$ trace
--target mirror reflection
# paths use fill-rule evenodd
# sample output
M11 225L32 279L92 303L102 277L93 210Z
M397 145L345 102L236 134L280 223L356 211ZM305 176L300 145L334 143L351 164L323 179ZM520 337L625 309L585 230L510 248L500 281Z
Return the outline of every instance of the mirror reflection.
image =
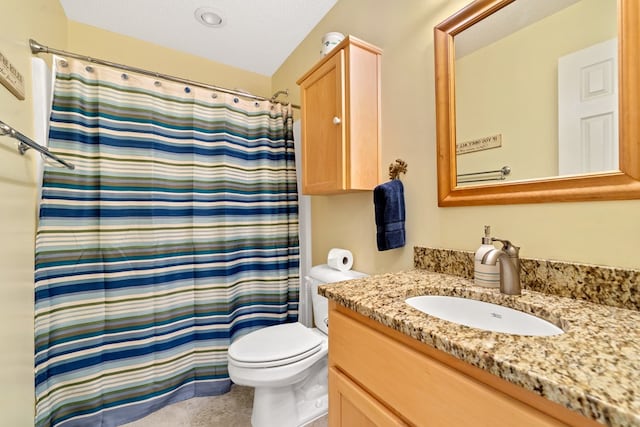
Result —
M617 9L616 0L517 0L455 36L456 175L458 185L467 185L520 181L618 170L618 124Z

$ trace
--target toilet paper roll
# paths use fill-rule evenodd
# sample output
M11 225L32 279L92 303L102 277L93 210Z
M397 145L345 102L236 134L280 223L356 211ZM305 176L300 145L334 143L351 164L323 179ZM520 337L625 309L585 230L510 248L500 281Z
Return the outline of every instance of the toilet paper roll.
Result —
M350 251L346 249L336 248L332 248L328 253L327 260L327 264L332 268L341 271L347 271L352 269L353 263L353 255Z

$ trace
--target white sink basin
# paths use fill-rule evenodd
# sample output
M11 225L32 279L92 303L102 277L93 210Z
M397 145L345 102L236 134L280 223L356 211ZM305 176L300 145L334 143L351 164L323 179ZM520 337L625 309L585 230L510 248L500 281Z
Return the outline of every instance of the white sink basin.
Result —
M459 297L426 295L408 298L405 302L416 309L428 314L448 321L475 328L497 332L519 335L534 336L550 336L564 333L564 331L553 324L536 316L506 307L490 303Z

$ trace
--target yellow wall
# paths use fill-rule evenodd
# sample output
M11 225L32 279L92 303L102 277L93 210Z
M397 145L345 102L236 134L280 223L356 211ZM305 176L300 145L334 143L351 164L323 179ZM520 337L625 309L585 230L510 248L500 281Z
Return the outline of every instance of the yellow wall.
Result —
M558 175L558 123L557 68L558 58L603 41L615 38L617 25L615 1L583 0L498 41L456 60L456 119L457 141L460 142L502 133L502 147L459 155L457 166L459 173L498 169L504 165L508 165L513 169L507 180L513 180L548 177ZM567 28L576 29L567 38Z
M18 154L14 140L0 136L0 199L2 206L0 210L0 340L2 347L0 354L0 424L19 427L33 426L33 290L36 181L34 154L29 152L24 158ZM30 54L28 39L45 40L50 43L62 46L66 46L66 18L58 2L47 0L3 0L2 5L2 23L0 27L0 49L25 77L26 100L20 101L0 85L0 119L29 136L33 136L33 121L31 95Z
M494 236L510 239L520 247L522 257L553 259L634 268L640 268L640 257L637 250L640 237L640 201L562 203L525 205L437 208L435 122L433 26L468 4L469 0L406 0L401 3L378 0L340 0L274 75L273 87L294 87L296 79L317 61L321 37L330 30L353 34L382 48L382 130L383 134L381 176L385 180L388 165L397 157L408 161L408 174L403 178L407 211L407 247L379 253L375 245L375 226L371 193L334 196L316 196L312 198L313 222L313 263L325 262L327 251L334 246L349 248L354 252L355 268L370 273L406 269L412 266L413 245L476 251L485 225L491 225ZM292 91L292 95L299 97L299 91Z

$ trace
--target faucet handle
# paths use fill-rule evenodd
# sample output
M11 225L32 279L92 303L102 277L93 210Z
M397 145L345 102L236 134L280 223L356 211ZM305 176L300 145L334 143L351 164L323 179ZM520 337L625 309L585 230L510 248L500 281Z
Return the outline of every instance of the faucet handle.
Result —
M519 251L520 247L518 247L512 244L509 240L496 238L495 237L490 240L494 241L498 241L502 243L502 250L504 250L510 257L514 258L519 256Z

